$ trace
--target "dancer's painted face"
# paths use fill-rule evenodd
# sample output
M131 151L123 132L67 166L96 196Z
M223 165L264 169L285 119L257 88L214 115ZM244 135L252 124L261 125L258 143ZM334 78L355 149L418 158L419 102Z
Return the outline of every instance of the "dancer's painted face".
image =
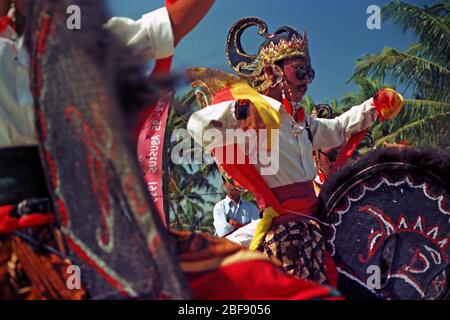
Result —
M305 58L294 57L283 61L282 66L283 72L286 80L290 88L293 95L293 98L299 101L302 99L308 88L308 86L314 78L315 73L310 64Z
M226 181L224 184L225 187L227 191L227 194L233 197L239 197L241 195L241 191L232 184L230 182Z

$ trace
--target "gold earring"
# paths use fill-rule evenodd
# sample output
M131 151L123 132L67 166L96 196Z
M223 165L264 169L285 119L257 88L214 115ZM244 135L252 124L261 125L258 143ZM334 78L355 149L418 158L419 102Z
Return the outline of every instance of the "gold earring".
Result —
M276 80L274 82L271 86L273 88L277 86L281 83L283 82L284 76L282 69L279 66L275 65L273 66L272 67L272 72L273 76Z

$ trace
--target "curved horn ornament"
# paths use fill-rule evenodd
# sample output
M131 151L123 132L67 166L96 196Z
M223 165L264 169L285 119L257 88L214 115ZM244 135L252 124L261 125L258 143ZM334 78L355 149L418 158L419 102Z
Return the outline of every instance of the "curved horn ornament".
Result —
M234 23L229 32L227 37L226 50L227 59L230 65L240 76L251 77L261 72L261 70L254 70L258 67L255 61L258 57L258 54L253 55L246 53L242 46L241 39L243 32L250 27L259 25L258 34L267 39L268 31L267 24L261 19L257 17L246 17Z

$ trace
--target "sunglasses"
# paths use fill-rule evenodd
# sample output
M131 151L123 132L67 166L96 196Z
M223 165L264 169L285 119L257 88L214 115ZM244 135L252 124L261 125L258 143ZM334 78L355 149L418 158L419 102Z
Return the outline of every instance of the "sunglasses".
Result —
M298 67L297 67L295 71L296 78L301 81L308 80L308 83L311 83L313 80L315 76L315 72L313 68L311 66L303 65Z

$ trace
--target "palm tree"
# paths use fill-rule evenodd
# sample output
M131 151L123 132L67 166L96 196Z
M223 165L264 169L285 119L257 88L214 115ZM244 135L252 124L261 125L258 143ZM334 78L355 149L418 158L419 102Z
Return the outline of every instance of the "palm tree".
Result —
M450 143L450 83L450 63L448 57L450 50L450 6L446 3L440 3L430 6L419 7L396 0L386 5L382 10L383 18L401 26L403 31L412 31L418 36L418 42L412 45L404 51L400 51L393 48L386 47L379 54L370 54L358 59L355 72L352 79L359 82L361 78L371 77L377 81L394 80L397 84L405 87L405 92L411 92L413 99L406 99L404 108L396 120L377 125L373 130L378 145L388 141L394 141L405 140L416 146L431 146L448 147ZM345 102L349 102L349 96Z
M333 114L339 114L343 112L342 106L339 104L338 100L334 98L329 101L330 100L326 97L322 103L323 104L328 104L331 108L333 112ZM305 109L306 114L311 114L313 109L313 107L317 105L312 99L309 95L304 97L302 101L302 105Z
M169 197L171 214L173 218L171 225L176 228L186 230L199 229L203 231L212 232L212 206L216 203L211 199L206 199L207 195L216 195L216 189L206 177L201 170L192 173L183 165L175 165L171 171Z
M213 232L212 223L212 208L219 193L213 182L218 171L215 164L192 164L176 165L171 161L166 161L166 171L168 171L169 181L166 191L169 195L169 207L171 219L171 226L178 229L190 230L197 229L208 232ZM175 97L171 106L168 118L167 127L166 145L168 146L168 154L170 155L174 146L180 141L171 138L172 132L176 129L186 128L190 116L194 111L198 109L193 91L190 91L180 99Z
M392 88L392 86L384 84L384 86L379 79L374 79L364 78L360 76L355 76L353 80L359 88L359 92L352 92L345 94L341 101L342 110L345 111L349 110L353 106L358 105L369 99L374 96L377 91L384 87L388 87ZM358 154L363 154L369 151L373 148L374 144L374 135L379 136L380 127L382 128L386 123L377 123L374 127L370 128L366 135L360 143L357 148Z
M374 96L377 91L386 86L385 84L384 87L379 79L372 80L368 78L364 78L360 76L355 76L353 80L358 87L359 87L359 91L357 93L353 92L348 93L341 99L341 103L344 107L342 108L346 109L351 107L362 103L368 99Z

